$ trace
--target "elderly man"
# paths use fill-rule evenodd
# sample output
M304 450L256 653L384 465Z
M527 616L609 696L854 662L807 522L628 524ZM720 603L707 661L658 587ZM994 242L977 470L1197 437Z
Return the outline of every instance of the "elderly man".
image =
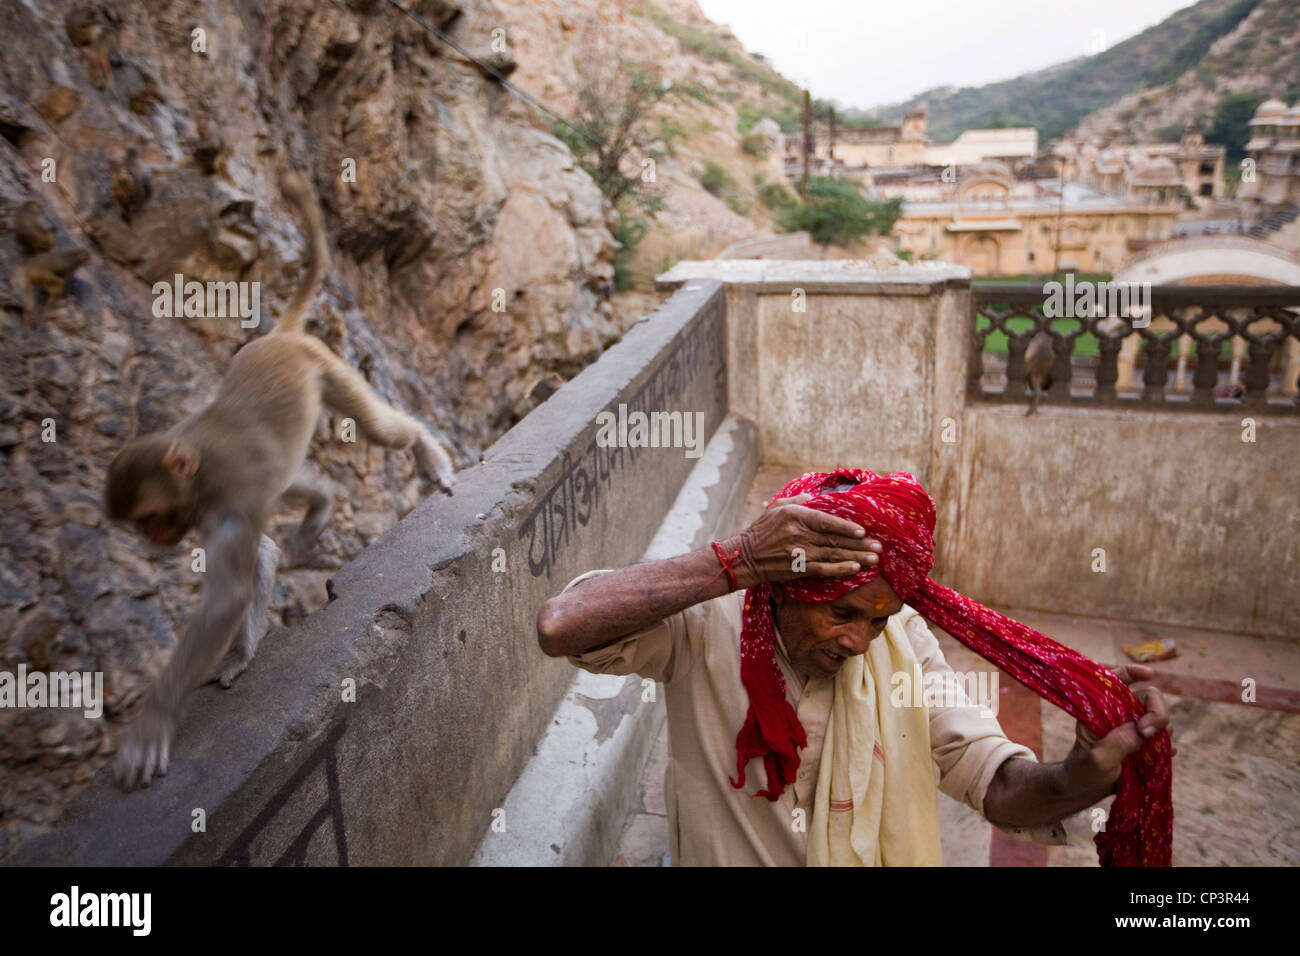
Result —
M665 783L672 859L683 865L938 865L937 788L971 806L994 824L1045 842L1066 842L1061 820L1120 789L1110 819L1118 824L1103 862L1168 864L1168 725L1163 699L1144 667L1121 668L1115 675L1048 638L949 591L926 577L933 558L933 503L911 476L841 470L828 474L811 473L786 486L761 517L734 539L670 559L582 575L542 606L537 623L542 650L596 673L637 674L665 683L671 757ZM1060 763L1039 763L1030 749L1007 740L994 717L955 688L942 705L920 706L889 693L895 674L956 682L919 610L1060 706L1082 717L1071 753Z

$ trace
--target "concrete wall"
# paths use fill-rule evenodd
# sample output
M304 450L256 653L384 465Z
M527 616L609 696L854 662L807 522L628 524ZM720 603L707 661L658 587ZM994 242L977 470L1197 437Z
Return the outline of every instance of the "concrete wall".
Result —
M739 260L680 263L658 280L661 288L675 288L696 274L726 281L731 412L757 423L762 464L787 466L794 473L843 465L881 472L912 472L937 499L940 531L956 522L959 445L947 439L957 432L962 413L969 348L970 270L931 262L877 267L855 259L809 262ZM952 549L943 535L936 566L942 573Z
M122 796L101 776L79 796L54 831L27 844L14 863L159 864L252 863L453 864L466 863L531 754L574 675L568 663L545 658L536 647L535 618L540 603L584 569L634 562L644 552L694 464L680 448L603 448L596 446L596 414L625 402L632 409L704 412L706 440L726 415L727 377L722 289L717 282L693 282L488 450L480 466L461 473L455 498L431 497L331 581L332 602L297 627L269 635L248 672L226 693L209 686L195 694L176 741L169 775L146 790ZM342 700L346 680L357 682L356 702ZM493 557L505 557L505 572L493 571ZM206 830L192 832L200 809Z
M1019 407L975 405L965 411L960 447L960 503L950 584L982 601L998 605L1300 639L1300 588L1295 583L1300 560L1300 495L1295 470L1300 458L1300 419L1258 415L1252 443L1241 412L1181 412L1047 407L1028 418ZM1105 571L1094 571L1094 549L1104 549Z
M704 263L680 263L660 281L667 288L685 280L691 266L709 266L707 274L726 279L730 361L732 369L730 406L734 413L758 423L762 462L797 467L817 465L832 460L878 470L908 470L925 480L929 468L932 412L952 403L945 383L940 407L936 405L936 367L949 361L946 339L963 335L956 325L968 300L969 269L908 265L876 270L849 261L797 262L747 260Z
M1027 418L1024 405L969 404L964 388L971 346L969 270L925 263L878 269L859 261L678 263L659 283L670 288L699 275L726 282L732 413L753 419L758 429L761 461L799 471L844 465L912 473L928 488L938 507L936 578L988 604L1300 639L1300 590L1294 583L1300 556L1300 496L1294 472L1300 457L1300 419L1285 412L1257 415L1255 442L1243 442L1243 413L1044 406ZM1095 548L1106 551L1106 572L1092 572ZM802 290L805 311L796 311L796 290Z

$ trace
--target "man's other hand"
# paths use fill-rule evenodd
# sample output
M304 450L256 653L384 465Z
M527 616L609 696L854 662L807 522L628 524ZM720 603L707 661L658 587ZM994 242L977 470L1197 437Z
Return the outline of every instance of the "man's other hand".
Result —
M1169 725L1166 703L1160 691L1150 680L1156 675L1150 667L1139 665L1117 667L1114 672L1132 691L1145 708L1145 712L1140 719L1119 725L1099 739L1080 722L1076 722L1076 742L1065 763L1069 788L1074 792L1091 791L1110 793L1120 775L1123 760L1141 748L1150 738Z

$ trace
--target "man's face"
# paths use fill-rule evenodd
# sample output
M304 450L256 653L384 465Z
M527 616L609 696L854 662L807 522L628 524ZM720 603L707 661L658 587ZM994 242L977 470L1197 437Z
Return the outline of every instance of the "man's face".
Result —
M798 672L811 677L831 677L842 667L845 659L865 652L870 642L882 632L889 617L902 609L903 603L882 574L833 601L821 603L805 603L791 597L778 585L772 586L776 624L792 664Z

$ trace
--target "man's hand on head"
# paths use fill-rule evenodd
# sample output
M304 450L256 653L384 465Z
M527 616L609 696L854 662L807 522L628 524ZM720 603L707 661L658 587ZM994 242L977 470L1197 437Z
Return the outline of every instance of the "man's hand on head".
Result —
M811 576L840 577L854 574L877 563L881 549L881 542L867 536L863 528L852 521L802 506L812 495L804 494L774 501L762 515L736 537L720 543L728 553L740 553L734 569L740 588L748 588L765 581L779 582Z
M537 626L539 645L548 656L572 656L624 639L692 605L718 597L732 589L732 583L720 574L718 553L710 546L680 556L634 565L592 576L578 588L571 588L545 601L539 611ZM776 582L811 576L844 577L876 564L882 546L854 522L802 506L808 495L774 501L765 513L737 536L716 544L724 550L739 588L748 588L764 581Z

